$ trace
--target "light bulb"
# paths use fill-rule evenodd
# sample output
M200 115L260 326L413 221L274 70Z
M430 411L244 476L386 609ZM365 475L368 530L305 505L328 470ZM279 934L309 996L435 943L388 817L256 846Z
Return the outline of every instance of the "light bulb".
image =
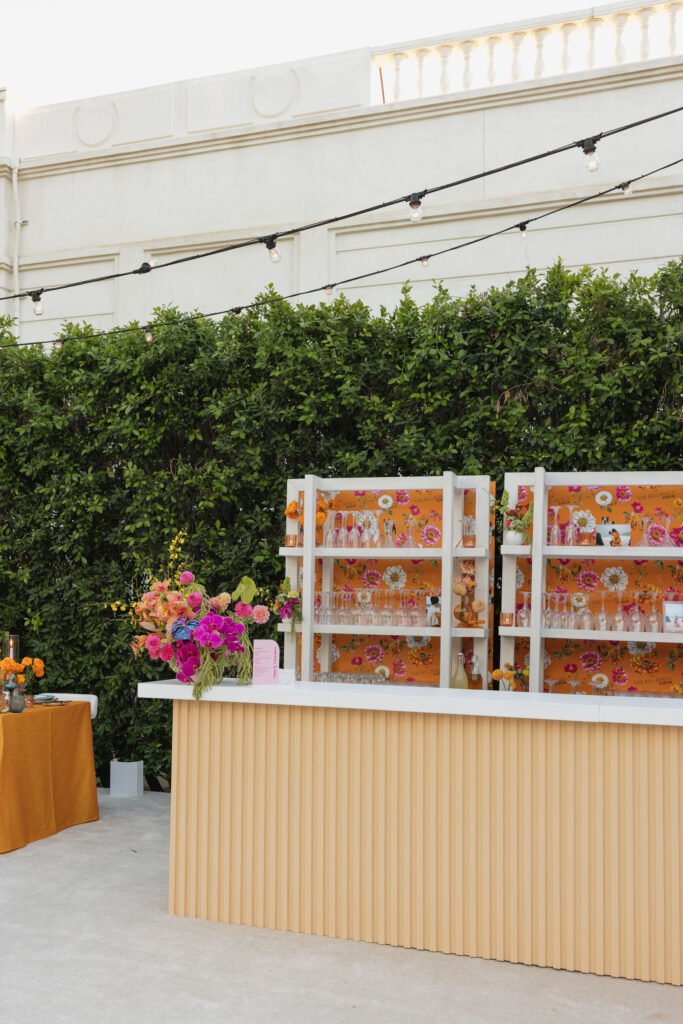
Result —
M632 196L633 192L631 187L630 182L624 182L620 187L622 191L625 196Z
M243 313L243 311L242 307L235 307L230 311L232 312L238 317L242 317Z
M429 259L426 255L420 258L421 265L426 268L429 264Z
M582 148L585 155L587 167L589 171L593 172L597 170L599 165L599 161L596 150L595 139L590 138L583 141Z
M519 225L519 229L522 237L526 237L527 235L527 230L528 226L527 223L523 223Z
M29 292L28 294L33 301L33 309L34 315L39 316L43 313L41 298L42 294L42 289Z
M144 328L144 338L146 342L152 342L153 338L151 326L147 325Z
M410 201L410 220L414 222L419 222L422 218L422 209L420 200Z
M324 288L325 292L328 296L333 294L333 287L332 285L328 285Z
M272 236L264 241L270 256L271 261L274 263L279 263L282 257L276 246L276 240L275 236Z

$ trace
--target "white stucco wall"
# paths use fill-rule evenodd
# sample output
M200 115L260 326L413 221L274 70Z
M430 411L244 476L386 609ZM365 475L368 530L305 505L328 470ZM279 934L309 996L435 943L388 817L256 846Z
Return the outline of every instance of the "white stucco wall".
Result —
M20 236L20 284L23 289L134 267L149 258L164 259L275 231L450 180L645 116L683 103L683 58L674 56L380 105L371 105L372 61L367 50L317 60L186 82L22 112L10 112L4 93L0 93L0 293L11 292L15 212L12 198L10 160L17 153L22 217L28 221ZM86 318L102 329L136 318L144 322L158 304L213 311L248 302L270 281L282 292L318 286L485 233L683 156L683 115L677 115L599 144L600 169L590 175L578 150L426 199L422 223L410 224L405 206L277 242L284 260L274 267L261 246L138 277L45 295L43 318L34 318L30 301L21 301L21 339L50 338L62 320ZM522 273L527 265L543 268L560 256L570 267L590 263L626 273L633 269L648 272L681 252L683 170L677 169L638 185L632 197L612 196L533 226L524 240L518 232L433 261L430 266L392 274L344 289L376 307L395 305L403 282L409 275L419 302L429 297L437 277L454 293L499 284Z

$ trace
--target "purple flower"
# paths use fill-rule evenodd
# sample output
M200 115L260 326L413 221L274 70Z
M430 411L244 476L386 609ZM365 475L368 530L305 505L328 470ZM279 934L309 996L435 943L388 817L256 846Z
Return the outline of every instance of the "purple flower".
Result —
M186 616L182 616L175 622L171 628L171 634L174 640L187 641L191 640L199 624L197 620L188 620Z
M198 592L191 592L187 597L187 601L191 608L196 612L201 605L202 601L202 595Z

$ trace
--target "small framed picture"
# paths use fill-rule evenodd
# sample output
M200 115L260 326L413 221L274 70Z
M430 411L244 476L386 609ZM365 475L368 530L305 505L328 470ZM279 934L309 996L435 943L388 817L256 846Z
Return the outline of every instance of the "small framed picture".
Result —
M610 524L597 524L596 529L596 546L623 547L630 546L631 530L630 525L616 525L612 523Z
M683 601L671 601L665 600L663 603L663 631L672 633L683 632Z
M440 627L441 623L441 597L436 595L426 595L426 626Z

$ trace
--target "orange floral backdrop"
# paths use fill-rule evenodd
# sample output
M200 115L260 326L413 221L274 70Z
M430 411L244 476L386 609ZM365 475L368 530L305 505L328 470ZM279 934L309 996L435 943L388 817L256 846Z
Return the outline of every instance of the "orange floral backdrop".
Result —
M565 595L562 600L580 610L587 606L594 615L600 611L604 597L606 611L612 615L620 602L626 615L633 610L638 592L638 607L645 618L655 607L661 619L662 599L683 601L683 496L680 489L653 486L561 487L551 489L547 505L560 507L558 518L563 536L571 514L575 522L591 527L601 524L630 525L630 546L641 546L645 535L654 549L663 543L668 519L669 533L674 545L681 548L681 559L620 559L616 548L613 558L592 558L588 547L585 558L548 560L545 589ZM642 638L630 642L552 639L545 641L544 688L559 692L570 692L569 680L580 682L576 692L630 693L683 695L683 632L670 643L654 643ZM519 559L516 583L518 612L524 602L523 593L531 591L531 559ZM515 667L521 668L528 664L529 642L519 639L515 646ZM525 488L520 488L520 500L526 500Z

